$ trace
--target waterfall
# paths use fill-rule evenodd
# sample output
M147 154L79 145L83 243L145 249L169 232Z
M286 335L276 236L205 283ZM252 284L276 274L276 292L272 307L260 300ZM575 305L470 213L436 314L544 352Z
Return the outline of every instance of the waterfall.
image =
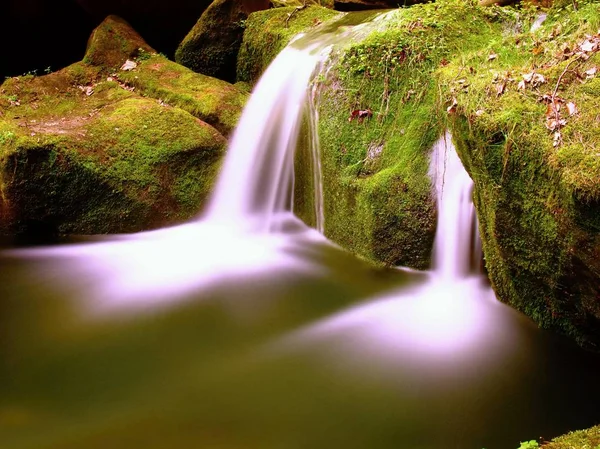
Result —
M268 230L274 214L290 208L290 200L293 183L293 169L294 155L299 133L299 124L307 101L307 85L319 59L319 53L313 53L309 50L301 50L288 46L277 57L262 77L249 101L233 136L223 168L210 203L207 216L208 220L235 222L256 221L261 230Z
M430 173L434 186L436 197L438 213L437 228L433 251L433 268L436 273L447 278L461 278L474 273L474 268L478 267L480 252L477 218L472 200L473 183L462 164L451 141L451 135L447 132L434 145L431 156Z

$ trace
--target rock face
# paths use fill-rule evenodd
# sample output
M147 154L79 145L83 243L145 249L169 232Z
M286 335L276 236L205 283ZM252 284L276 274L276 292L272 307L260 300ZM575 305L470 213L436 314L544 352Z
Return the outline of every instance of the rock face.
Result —
M267 0L250 2L239 0L215 0L206 10L179 46L175 54L176 61L196 72L228 81L233 83L236 78L236 62L244 31L244 23L250 13L260 10L268 9L271 3Z
M47 233L87 233L132 232L180 222L197 214L212 187L226 144L226 138L214 127L197 117L202 117L215 123L224 132L229 132L240 114L247 94L222 81L196 74L151 52L151 48L119 18L110 17L93 33L84 62L74 64L60 71L42 77L28 76L7 79L0 87L0 234L11 234L43 231ZM129 72L119 69L128 58L133 58ZM185 84L176 84L175 78Z

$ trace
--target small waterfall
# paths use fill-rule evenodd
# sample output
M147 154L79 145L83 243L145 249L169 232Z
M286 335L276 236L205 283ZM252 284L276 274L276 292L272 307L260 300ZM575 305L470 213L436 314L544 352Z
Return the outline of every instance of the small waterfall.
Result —
M473 183L462 164L451 141L451 135L447 132L433 147L431 159L430 174L434 184L438 210L437 230L433 250L433 271L447 278L462 278L474 273L479 268L480 249L477 219L472 199Z
M300 129L301 118L307 103L307 86L320 58L320 51L300 50L288 45L277 57L260 80L247 105L232 140L208 210L207 218L212 221L243 222L251 221L262 230L270 230L274 214L291 209L291 193L293 189L294 169L294 154Z

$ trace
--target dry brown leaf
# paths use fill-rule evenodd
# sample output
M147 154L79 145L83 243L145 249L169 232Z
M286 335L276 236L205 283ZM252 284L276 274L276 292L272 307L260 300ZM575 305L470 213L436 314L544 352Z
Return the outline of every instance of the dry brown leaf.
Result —
M597 67L594 66L585 72L587 80L592 78L596 75L597 71Z
M506 81L502 80L496 87L496 92L498 97L499 96L503 94L505 90L506 86Z
M456 108L458 103L456 97L454 97L453 96L451 105L447 108L447 112L448 114L452 114L456 112Z
M578 113L578 110L576 106L573 102L568 102L566 105L568 111L570 116L572 116Z

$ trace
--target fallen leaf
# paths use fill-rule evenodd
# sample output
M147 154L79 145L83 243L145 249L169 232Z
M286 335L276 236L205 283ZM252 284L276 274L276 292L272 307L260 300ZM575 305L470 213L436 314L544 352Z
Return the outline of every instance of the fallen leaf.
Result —
M547 82L544 76L540 74L537 73L533 75L533 78L532 83L535 85L539 85Z
M456 108L458 103L456 98L454 97L453 96L451 105L447 108L447 112L448 114L452 114L456 112Z
M527 74L524 74L523 76L523 80L528 83L532 81L533 77L535 74L535 72L531 72Z
M484 110L480 109L475 112L475 115L479 117L483 115L485 112Z
M556 131L553 136L553 147L555 147L559 146L562 140L562 136L560 132L561 131Z
M524 80L523 80L519 82L517 87L518 87L519 90L524 90L526 88L526 84Z
M570 116L572 116L578 113L578 110L576 106L573 102L568 102L566 105L568 111Z
M596 43L588 39L587 39L579 46L580 50L587 53L587 52L591 52L594 51L597 45Z
M137 63L131 60L127 59L125 63L121 66L121 70L128 71L130 71L136 68L137 67Z
M499 96L503 94L505 90L506 86L506 81L502 81L496 86L496 90L497 96Z
M491 53L488 57L488 61L491 61L497 59L498 55L494 53Z
M597 67L594 66L585 72L587 80L592 78L596 75L597 71Z

